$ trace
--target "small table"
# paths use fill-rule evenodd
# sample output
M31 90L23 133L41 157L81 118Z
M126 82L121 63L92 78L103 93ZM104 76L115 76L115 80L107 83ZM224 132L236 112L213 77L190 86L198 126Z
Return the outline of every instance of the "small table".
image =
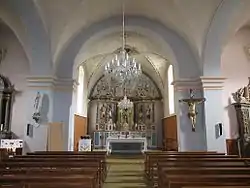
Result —
M1 139L0 142L1 140L0 147L1 149L5 149L9 152L14 153L18 155L21 155L22 154L23 144L23 140L19 139Z
M143 137L126 137L128 138L124 137L108 137L106 141L106 146L107 154L111 154L112 152L112 143L140 143L142 144L141 151L143 154L147 149L147 139Z

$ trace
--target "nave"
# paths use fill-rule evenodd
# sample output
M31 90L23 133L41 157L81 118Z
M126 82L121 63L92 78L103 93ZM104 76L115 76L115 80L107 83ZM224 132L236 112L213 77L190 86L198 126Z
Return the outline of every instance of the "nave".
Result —
M133 187L184 188L250 188L250 159L244 158L240 158L236 155L226 155L222 153L212 152L178 152L150 151L146 152L144 156L130 155L117 156L113 155L107 157L106 152L99 151L85 152L52 151L48 152L40 151L42 152L27 153L27 155L6 156L2 150L0 166L1 173L0 182L1 187L10 188L80 188L126 188Z

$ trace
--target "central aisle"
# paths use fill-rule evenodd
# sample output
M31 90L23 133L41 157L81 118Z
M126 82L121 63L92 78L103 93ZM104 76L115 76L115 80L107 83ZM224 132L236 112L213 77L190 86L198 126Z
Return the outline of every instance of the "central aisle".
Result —
M149 188L149 186L147 186L147 182L144 177L144 160L142 155L138 156L134 156L128 155L129 156L123 155L119 155L121 156L109 156L107 160L108 164L108 172L106 180L104 184L104 188Z

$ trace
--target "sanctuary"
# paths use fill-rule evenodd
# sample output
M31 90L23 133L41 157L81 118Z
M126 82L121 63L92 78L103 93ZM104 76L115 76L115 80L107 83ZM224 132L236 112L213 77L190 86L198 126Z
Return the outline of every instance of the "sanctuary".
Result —
M250 105L249 95L250 85L248 81L250 66L250 16L249 12L250 0L212 0L208 1L186 0L159 0L129 1L107 0L96 1L92 0L70 0L66 1L46 0L25 0L21 1L5 0L0 2L0 128L1 148L22 148L23 153L37 151L48 151L52 150L77 151L80 137L88 135L92 138L92 150L104 150L108 153L141 152L148 150L187 151L209 151L249 156L250 136Z
M162 97L157 87L152 79L144 73L136 82L128 84L125 91L125 88L114 80L110 80L104 77L97 81L90 94L89 111L89 122L90 130L93 134L95 148L102 148L111 147L113 142L115 142L117 150L122 150L122 147L129 151L129 147L138 148L138 143L143 145L142 148L145 146L144 150L157 147L157 127L161 127L161 122L156 119L161 119L163 115L162 112L163 107L161 101ZM127 102L131 104L128 108L123 108L122 104Z

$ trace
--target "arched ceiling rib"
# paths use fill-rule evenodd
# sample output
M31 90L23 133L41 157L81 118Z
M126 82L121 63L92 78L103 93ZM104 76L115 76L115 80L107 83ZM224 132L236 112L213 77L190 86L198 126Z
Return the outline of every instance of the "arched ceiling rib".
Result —
M153 20L148 19L144 17L132 16L134 17L129 16L127 24L130 27L138 27L142 28L146 31L149 30L157 36L161 36L163 42L165 46L169 46L174 55L174 58L176 58L175 65L175 76L180 76L180 75L184 78L196 77L200 75L201 65L196 54L192 50L185 40L172 30L166 27L160 23ZM107 29L111 29L116 28L120 25L120 16L107 19L94 24L87 28L82 30L67 46L63 52L58 64L57 76L61 76L72 77L72 72L71 71L74 64L74 60L83 45L88 42L90 38L103 32ZM190 65L194 68L189 69ZM152 38L151 36L148 38Z
M164 90L164 84L165 80L162 80L166 77L165 73L167 72L166 70L169 64L166 60L154 54L147 54L147 56L144 55L146 54L132 54L134 53L130 54L136 59L136 61L142 65L142 69L144 73L148 74L154 81L157 85L157 87L161 90L162 94ZM84 70L86 77L88 85L88 88L92 88L98 79L103 75L104 71L104 67L106 63L106 62L111 61L112 58L114 58L114 54L112 53L113 54L108 54L98 55L87 60L81 64L84 68ZM154 61L151 60L153 59Z
M216 76L221 75L221 65L220 63L221 59L221 55L224 47L235 33L250 20L249 8L250 6L250 1L246 0L237 1L233 0L224 0L219 9L216 13L207 33L206 38L204 44L202 55L202 60L204 65L203 70L203 74L206 76Z
M79 32L82 32L96 23L106 18L117 17L121 15L121 0L45 0L24 0L20 1L12 0L0 1L0 17L14 32L24 47L31 64L36 64L36 74L43 74L39 71L46 69L49 73L52 69L50 64L60 56ZM241 27L248 23L250 16L249 12L250 0L242 0L238 1L232 0L211 0L207 1L193 0L184 1L182 0L136 0L126 0L126 16L141 17L155 21L171 29L186 40L194 53L200 55L201 60L204 65L203 69L205 74L219 74L219 72L213 70L219 68L220 56L224 46L232 35Z
M53 73L52 59L50 44L50 38L46 30L42 20L39 13L38 13L36 5L33 0L24 0L20 1L12 0L5 1L10 9L11 9L12 13L17 15L20 19L25 27L25 32L28 39L27 42L28 48L30 52L30 56L32 63L31 70L31 74L42 75L48 75Z
M174 30L186 39L194 51L201 52L202 43L204 34L215 11L221 0L210 0L208 1L192 0L185 1L181 0L135 0L126 0L126 15L141 16L154 20L156 20L166 26ZM73 0L36 0L37 5L46 24L50 34L51 42L51 48L53 56L53 60L57 59L57 56L69 41L83 28L89 27L90 25L103 19L118 15L121 15L121 7L122 1L120 0Z
M0 21L4 22L1 24L6 24L13 32L19 41L23 48L28 59L30 64L31 64L32 60L31 62L30 46L28 44L28 35L27 35L25 27L20 18L9 6L7 2L8 1L0 1Z

